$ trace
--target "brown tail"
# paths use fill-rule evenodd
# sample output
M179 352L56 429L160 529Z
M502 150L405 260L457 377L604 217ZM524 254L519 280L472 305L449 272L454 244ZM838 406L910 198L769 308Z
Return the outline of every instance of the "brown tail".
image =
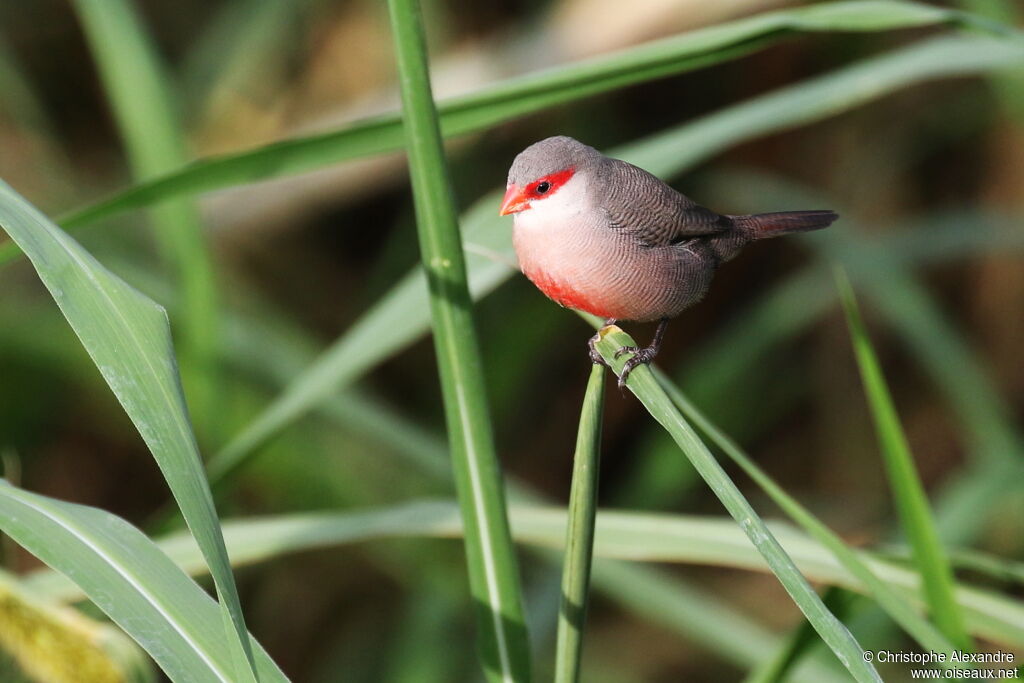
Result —
M838 214L829 210L814 210L810 211L796 211L737 216L730 216L737 227L748 234L753 239L763 239L793 233L812 231L827 227L838 218Z

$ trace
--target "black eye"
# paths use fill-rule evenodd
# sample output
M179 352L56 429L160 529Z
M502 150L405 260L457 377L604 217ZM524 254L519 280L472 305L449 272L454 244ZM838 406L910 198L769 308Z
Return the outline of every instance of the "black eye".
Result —
M550 187L550 183L546 181L537 185L536 190L537 194L543 194L549 191Z

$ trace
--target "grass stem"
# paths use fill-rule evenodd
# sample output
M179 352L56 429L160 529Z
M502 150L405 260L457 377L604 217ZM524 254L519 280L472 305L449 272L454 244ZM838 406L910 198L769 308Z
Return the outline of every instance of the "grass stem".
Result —
M527 681L530 677L530 660L516 560L508 523L503 486L494 444L464 256L435 103L432 96L421 13L417 0L388 0L401 87L403 118L422 262L428 281L432 326L456 484L465 531L465 546L472 593L477 605L480 652L485 673L491 681Z
M597 502L605 371L604 366L594 365L591 371L581 413L575 450L567 526L561 600L558 623L555 665L555 683L574 683L579 680L584 627L586 618L592 561Z

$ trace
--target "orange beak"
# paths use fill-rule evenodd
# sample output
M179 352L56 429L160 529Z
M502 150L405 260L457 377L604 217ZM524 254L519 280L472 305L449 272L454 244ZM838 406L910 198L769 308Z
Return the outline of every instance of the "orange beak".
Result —
M500 209L500 215L503 216L515 213L529 208L529 202L523 190L514 184L509 184Z

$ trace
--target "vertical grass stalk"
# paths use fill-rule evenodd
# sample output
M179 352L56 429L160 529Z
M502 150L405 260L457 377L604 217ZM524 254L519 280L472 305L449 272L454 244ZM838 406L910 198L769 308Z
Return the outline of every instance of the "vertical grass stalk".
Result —
M586 618L591 570L597 505L605 368L595 364L591 371L581 413L576 444L567 525L555 663L555 683L574 683L579 680L584 626Z
M465 531L465 546L472 593L477 604L480 652L486 674L491 681L529 681L530 663L517 566L507 518L503 487L493 439L462 245L435 106L431 91L421 13L417 0L388 0L401 88L403 117L422 261L428 280L433 332L456 484Z
M863 323L852 287L844 272L837 268L836 278L865 392L868 401L895 504L912 550L915 565L921 574L923 590L932 618L946 637L961 649L973 650L973 643L965 627L963 616L956 601L953 576L949 559L941 543L923 486L918 475L913 459L878 360Z

